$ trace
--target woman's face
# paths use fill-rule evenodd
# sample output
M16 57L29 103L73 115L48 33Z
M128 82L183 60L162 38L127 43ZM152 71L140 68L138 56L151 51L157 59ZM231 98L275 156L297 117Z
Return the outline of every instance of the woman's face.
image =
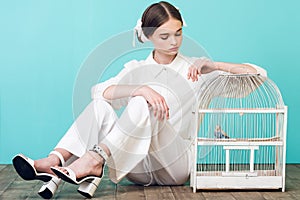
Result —
M182 24L179 20L172 18L169 19L169 20L155 30L153 34L149 37L149 40L153 43L155 50L161 53L169 55L175 55L177 54L182 42Z

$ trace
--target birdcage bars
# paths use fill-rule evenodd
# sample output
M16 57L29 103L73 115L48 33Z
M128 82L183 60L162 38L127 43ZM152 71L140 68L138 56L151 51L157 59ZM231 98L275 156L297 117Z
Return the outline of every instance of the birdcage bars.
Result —
M250 189L267 188L274 189L281 188L284 192L285 184L285 163L287 116L287 108L284 104L279 90L274 82L267 78L259 75L220 75L217 79L210 84L203 92L199 98L199 112L195 120L199 126L197 130L194 145L194 163L190 182L194 192L198 189Z

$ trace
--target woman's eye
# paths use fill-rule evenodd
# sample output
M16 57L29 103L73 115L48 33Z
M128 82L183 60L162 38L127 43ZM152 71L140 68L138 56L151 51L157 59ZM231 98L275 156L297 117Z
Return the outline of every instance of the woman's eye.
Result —
M161 37L162 40L167 40L168 38L168 36L164 37Z
M181 36L181 32L179 32L174 35L176 36Z

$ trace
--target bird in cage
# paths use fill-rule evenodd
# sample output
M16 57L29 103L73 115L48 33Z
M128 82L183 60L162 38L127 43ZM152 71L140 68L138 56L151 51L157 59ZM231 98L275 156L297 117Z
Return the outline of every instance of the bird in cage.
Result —
M219 139L229 139L229 137L226 132L222 130L220 125L216 125L214 133L214 136Z

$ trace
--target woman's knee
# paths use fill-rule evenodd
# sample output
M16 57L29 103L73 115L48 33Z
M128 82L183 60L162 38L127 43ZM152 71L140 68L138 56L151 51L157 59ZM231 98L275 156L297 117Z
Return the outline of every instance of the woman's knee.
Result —
M94 114L96 117L98 122L102 122L103 120L108 121L106 120L111 120L115 121L117 118L116 114L114 110L111 105L107 102L101 99L94 99L91 104L93 108Z
M138 97L133 97L129 102L126 109L126 114L127 112L128 116L132 122L136 122L137 123L146 120L149 116L149 108L147 102L145 98L140 96L136 96Z
M145 98L141 96L134 96L136 97L132 97L129 102L128 105L129 107L131 104L140 106L145 107L149 108L148 107L148 106L147 102Z
M114 110L112 106L110 105L112 104L110 104L104 100L100 99L95 99L92 101L92 105L93 105L95 111L99 111L103 113L103 112L107 112L109 113L114 112Z

